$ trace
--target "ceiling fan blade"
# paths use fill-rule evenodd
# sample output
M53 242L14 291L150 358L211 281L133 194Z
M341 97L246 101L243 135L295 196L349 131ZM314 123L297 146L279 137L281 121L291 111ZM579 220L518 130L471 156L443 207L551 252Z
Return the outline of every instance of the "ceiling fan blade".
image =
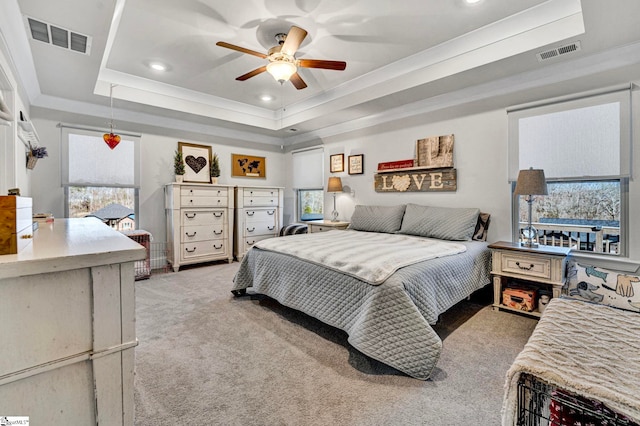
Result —
M224 42L221 41L216 43L217 46L219 46L238 51L244 53L250 54L265 59L267 58L267 55L256 51L244 48L239 46Z
M345 70L346 66L346 62L340 61L323 60L307 59L298 59L298 66L306 68L317 68L335 70L341 70L339 71Z
M298 73L294 73L290 78L290 80L295 87L299 90L303 89L307 87L307 85L302 79Z
M303 29L296 26L292 26L289 31L281 48L280 52L288 55L293 56L306 36L307 35L307 31Z
M262 66L236 78L236 80L240 81L244 81L250 78L266 71L266 66Z

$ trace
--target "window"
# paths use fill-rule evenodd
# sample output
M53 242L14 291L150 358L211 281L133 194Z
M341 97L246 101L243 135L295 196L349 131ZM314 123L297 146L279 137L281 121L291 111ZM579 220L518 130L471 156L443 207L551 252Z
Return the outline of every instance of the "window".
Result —
M531 167L545 170L548 189L548 196L537 196L533 205L532 220L537 231L538 243L568 246L580 251L616 254L625 254L627 243L628 183L630 168L631 119L630 114L630 90L627 88L602 94L577 97L573 99L552 102L527 108L509 110L509 172L513 191L518 170ZM513 197L513 235L514 241L519 239L528 219L528 212L525 197Z
M65 189L65 217L80 217L93 216L98 218L108 225L118 230L129 230L136 229L136 220L138 216L139 160L139 136L119 133L123 140L112 150L104 143L101 132L85 129L61 126L63 143L62 164L63 185Z
M297 189L298 197L297 201L298 209L298 220L302 221L319 220L324 218L323 210L324 202L324 191L321 189Z
M296 193L296 221L305 221L323 219L324 198L325 194L323 189L324 175L324 152L322 147L292 152L293 176L293 186Z

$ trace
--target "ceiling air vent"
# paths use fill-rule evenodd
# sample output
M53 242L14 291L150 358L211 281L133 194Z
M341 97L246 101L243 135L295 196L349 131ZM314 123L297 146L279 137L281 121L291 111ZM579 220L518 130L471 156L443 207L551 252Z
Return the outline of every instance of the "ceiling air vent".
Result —
M536 56L540 62L560 56L581 50L581 46L579 41L576 41L569 44L565 45L539 53Z
M77 33L61 27L47 23L39 21L30 17L26 17L29 32L33 40L37 40L43 42L69 50L88 55L90 53L91 41L91 37Z

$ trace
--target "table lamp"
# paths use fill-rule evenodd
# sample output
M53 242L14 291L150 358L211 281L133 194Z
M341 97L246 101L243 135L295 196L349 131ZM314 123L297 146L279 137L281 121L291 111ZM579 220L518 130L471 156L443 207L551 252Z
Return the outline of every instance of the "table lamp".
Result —
M329 177L327 188L327 192L333 193L333 201L332 222L338 222L338 212L336 208L336 193L342 192L343 190L341 179L340 177Z
M532 204L534 200L534 195L548 195L547 188L544 172L542 169L538 169L528 168L530 169L520 170L517 180L516 186L514 191L514 195L525 195L528 206L528 226L523 230L523 234L527 240L521 243L524 247L538 247L537 243L533 241L538 231L532 226Z

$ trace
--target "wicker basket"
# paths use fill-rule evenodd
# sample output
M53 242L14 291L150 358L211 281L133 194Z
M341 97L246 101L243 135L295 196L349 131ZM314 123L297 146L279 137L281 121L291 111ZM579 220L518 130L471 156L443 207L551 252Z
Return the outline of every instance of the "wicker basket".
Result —
M33 155L29 152L27 155L26 167L31 170L35 168L38 158Z

